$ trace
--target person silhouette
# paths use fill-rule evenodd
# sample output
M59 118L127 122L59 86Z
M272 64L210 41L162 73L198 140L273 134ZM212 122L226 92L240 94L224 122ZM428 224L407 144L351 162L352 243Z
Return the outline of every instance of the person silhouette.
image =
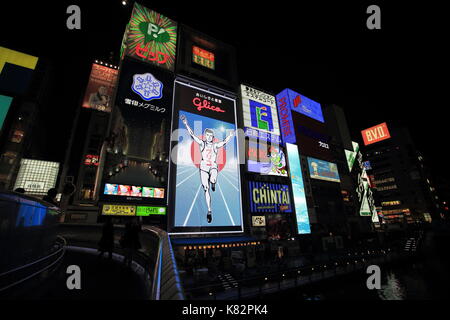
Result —
M111 259L112 257L112 253L114 246L114 226L110 217L108 217L102 228L102 235L100 240L98 244L99 246L99 257L103 257L104 253L108 251L108 258Z
M56 188L52 188L47 191L47 195L44 196L42 200L43 200L56 206L57 204L57 203L55 199L57 194L57 192Z

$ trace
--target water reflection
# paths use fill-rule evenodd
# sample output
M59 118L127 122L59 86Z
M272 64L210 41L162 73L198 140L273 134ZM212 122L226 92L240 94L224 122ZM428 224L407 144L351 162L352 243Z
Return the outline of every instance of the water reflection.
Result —
M377 291L379 297L383 300L402 300L406 299L406 291L404 286L400 280L394 272L390 271L385 278L385 283L381 285L381 289Z

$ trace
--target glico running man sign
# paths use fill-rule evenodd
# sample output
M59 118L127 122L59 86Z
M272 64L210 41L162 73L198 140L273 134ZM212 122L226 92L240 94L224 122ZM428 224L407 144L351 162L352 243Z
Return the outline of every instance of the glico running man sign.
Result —
M178 142L172 150L173 167L175 167L175 181L171 185L171 200L174 204L171 233L205 233L242 232L242 221L240 175L238 148L238 141L236 137L236 120L235 99L211 92L192 85L176 81L175 87L173 128L179 127L171 137Z

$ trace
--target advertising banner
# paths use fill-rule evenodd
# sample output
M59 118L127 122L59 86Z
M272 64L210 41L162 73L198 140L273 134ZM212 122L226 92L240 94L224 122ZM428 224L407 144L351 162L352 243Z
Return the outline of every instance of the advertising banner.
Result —
M136 216L142 216L161 215L166 215L166 208L164 207L160 207L142 206L137 206Z
M364 143L366 146L371 144L385 140L390 138L391 137L386 123L383 123L361 131Z
M335 182L340 182L340 179L337 166L337 164L326 161L309 157L307 157L310 175L311 178L316 179Z
M85 93L82 105L83 108L93 109L106 112L111 112L112 108L112 97L114 90L114 88L117 82L118 70L94 63L92 67L87 87Z
M248 181L249 187L250 211L256 213L277 213L284 212L288 213L292 212L291 202L290 197L289 190L289 186L285 185L272 183L262 182L258 182Z
M303 178L299 152L297 146L292 144L286 143L286 148L288 159L291 180L294 199L294 203L296 214L297 230L298 234L307 234L311 233L309 219L308 210L306 202L306 198Z
M129 200L135 200L139 198L152 202L156 199L165 199L167 186L168 174L170 139L170 122L172 110L173 84L174 79L171 73L140 62L131 60L126 58L122 64L116 99L117 108L114 113L111 137L107 150L104 172L104 186L103 199L112 199L117 196L128 196ZM124 201L123 197L115 199L115 201ZM162 200L157 200L157 204L162 204Z
M130 21L127 29L125 51L127 55L142 61L149 63L154 64L172 71L174 70L177 38L177 23L172 20L137 3L135 3Z
M266 141L270 141L277 144L281 144L280 136L280 132L276 108L277 108L275 97L253 88L245 85L241 85L241 92L244 121L244 125L248 136Z
M178 112L178 117L174 121L178 128L178 143L171 152L176 154L175 184L171 194L175 194L174 201L173 231L180 233L197 233L242 232L242 220L238 142L236 135L236 112L235 99L211 92L195 86L176 81L174 107Z
M282 147L273 145L262 145L252 140L248 140L247 157L247 171L257 173L263 175L272 175L288 177L286 164L286 160L284 152Z

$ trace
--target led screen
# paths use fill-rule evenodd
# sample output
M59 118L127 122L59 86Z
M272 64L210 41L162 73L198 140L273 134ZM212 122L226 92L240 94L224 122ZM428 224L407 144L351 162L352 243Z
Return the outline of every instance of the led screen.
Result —
M113 115L111 130L111 138L108 142L106 150L106 157L104 169L104 183L117 185L142 187L142 190L130 190L130 197L140 197L149 199L158 197L148 195L159 189L167 190L170 141L170 123L172 111L173 75L167 71L136 61L125 58L122 63L116 98L117 108ZM109 199L113 201L123 201L123 199L112 199L111 194L105 193L103 200ZM157 204L162 204L160 200Z
M280 129L283 139L283 143L288 143L295 144L296 142L295 130L290 107L289 97L287 89L286 89L280 93L276 96L278 113L279 117L280 125Z
M193 62L200 65L213 70L215 69L215 56L213 53L201 48L197 46L193 46L192 48L193 54Z
M310 174L310 178L316 179L335 182L340 182L340 180L337 165L333 163L326 161L309 157L307 157Z
M250 211L256 213L277 213L284 212L288 213L292 212L291 202L290 197L289 190L289 186L285 185L272 183L262 182L257 182L249 181L249 191L250 207Z
M127 55L142 61L156 65L173 71L175 62L177 35L177 23L172 20L137 3L135 3L130 21L127 29L125 38L126 48L124 49Z
M324 119L320 103L314 101L290 89L286 89L278 95L283 96L285 102L290 110L297 112L323 123Z
M297 145L286 143L286 148L288 159L291 180L294 199L294 205L296 213L297 230L298 234L307 234L311 233L309 221L308 209L307 207L306 200L302 170L300 162L300 157Z
M276 102L275 97L253 88L245 85L241 85L241 92L244 121L244 127L251 130L246 130L247 136L273 142L273 143L281 144L280 136L280 132L276 107Z
M240 178L238 152L238 142L235 135L236 127L235 100L218 94L213 93L192 85L176 82L174 108L178 109L178 116L174 121L178 129L178 143L173 150L176 154L175 182L173 188L175 213L173 219L174 231L184 233L242 231L242 217L240 193Z
M112 107L111 103L112 97L117 80L118 73L118 69L111 68L98 64L93 63L88 84L85 93L82 105L83 108L87 108L107 112L111 112Z

